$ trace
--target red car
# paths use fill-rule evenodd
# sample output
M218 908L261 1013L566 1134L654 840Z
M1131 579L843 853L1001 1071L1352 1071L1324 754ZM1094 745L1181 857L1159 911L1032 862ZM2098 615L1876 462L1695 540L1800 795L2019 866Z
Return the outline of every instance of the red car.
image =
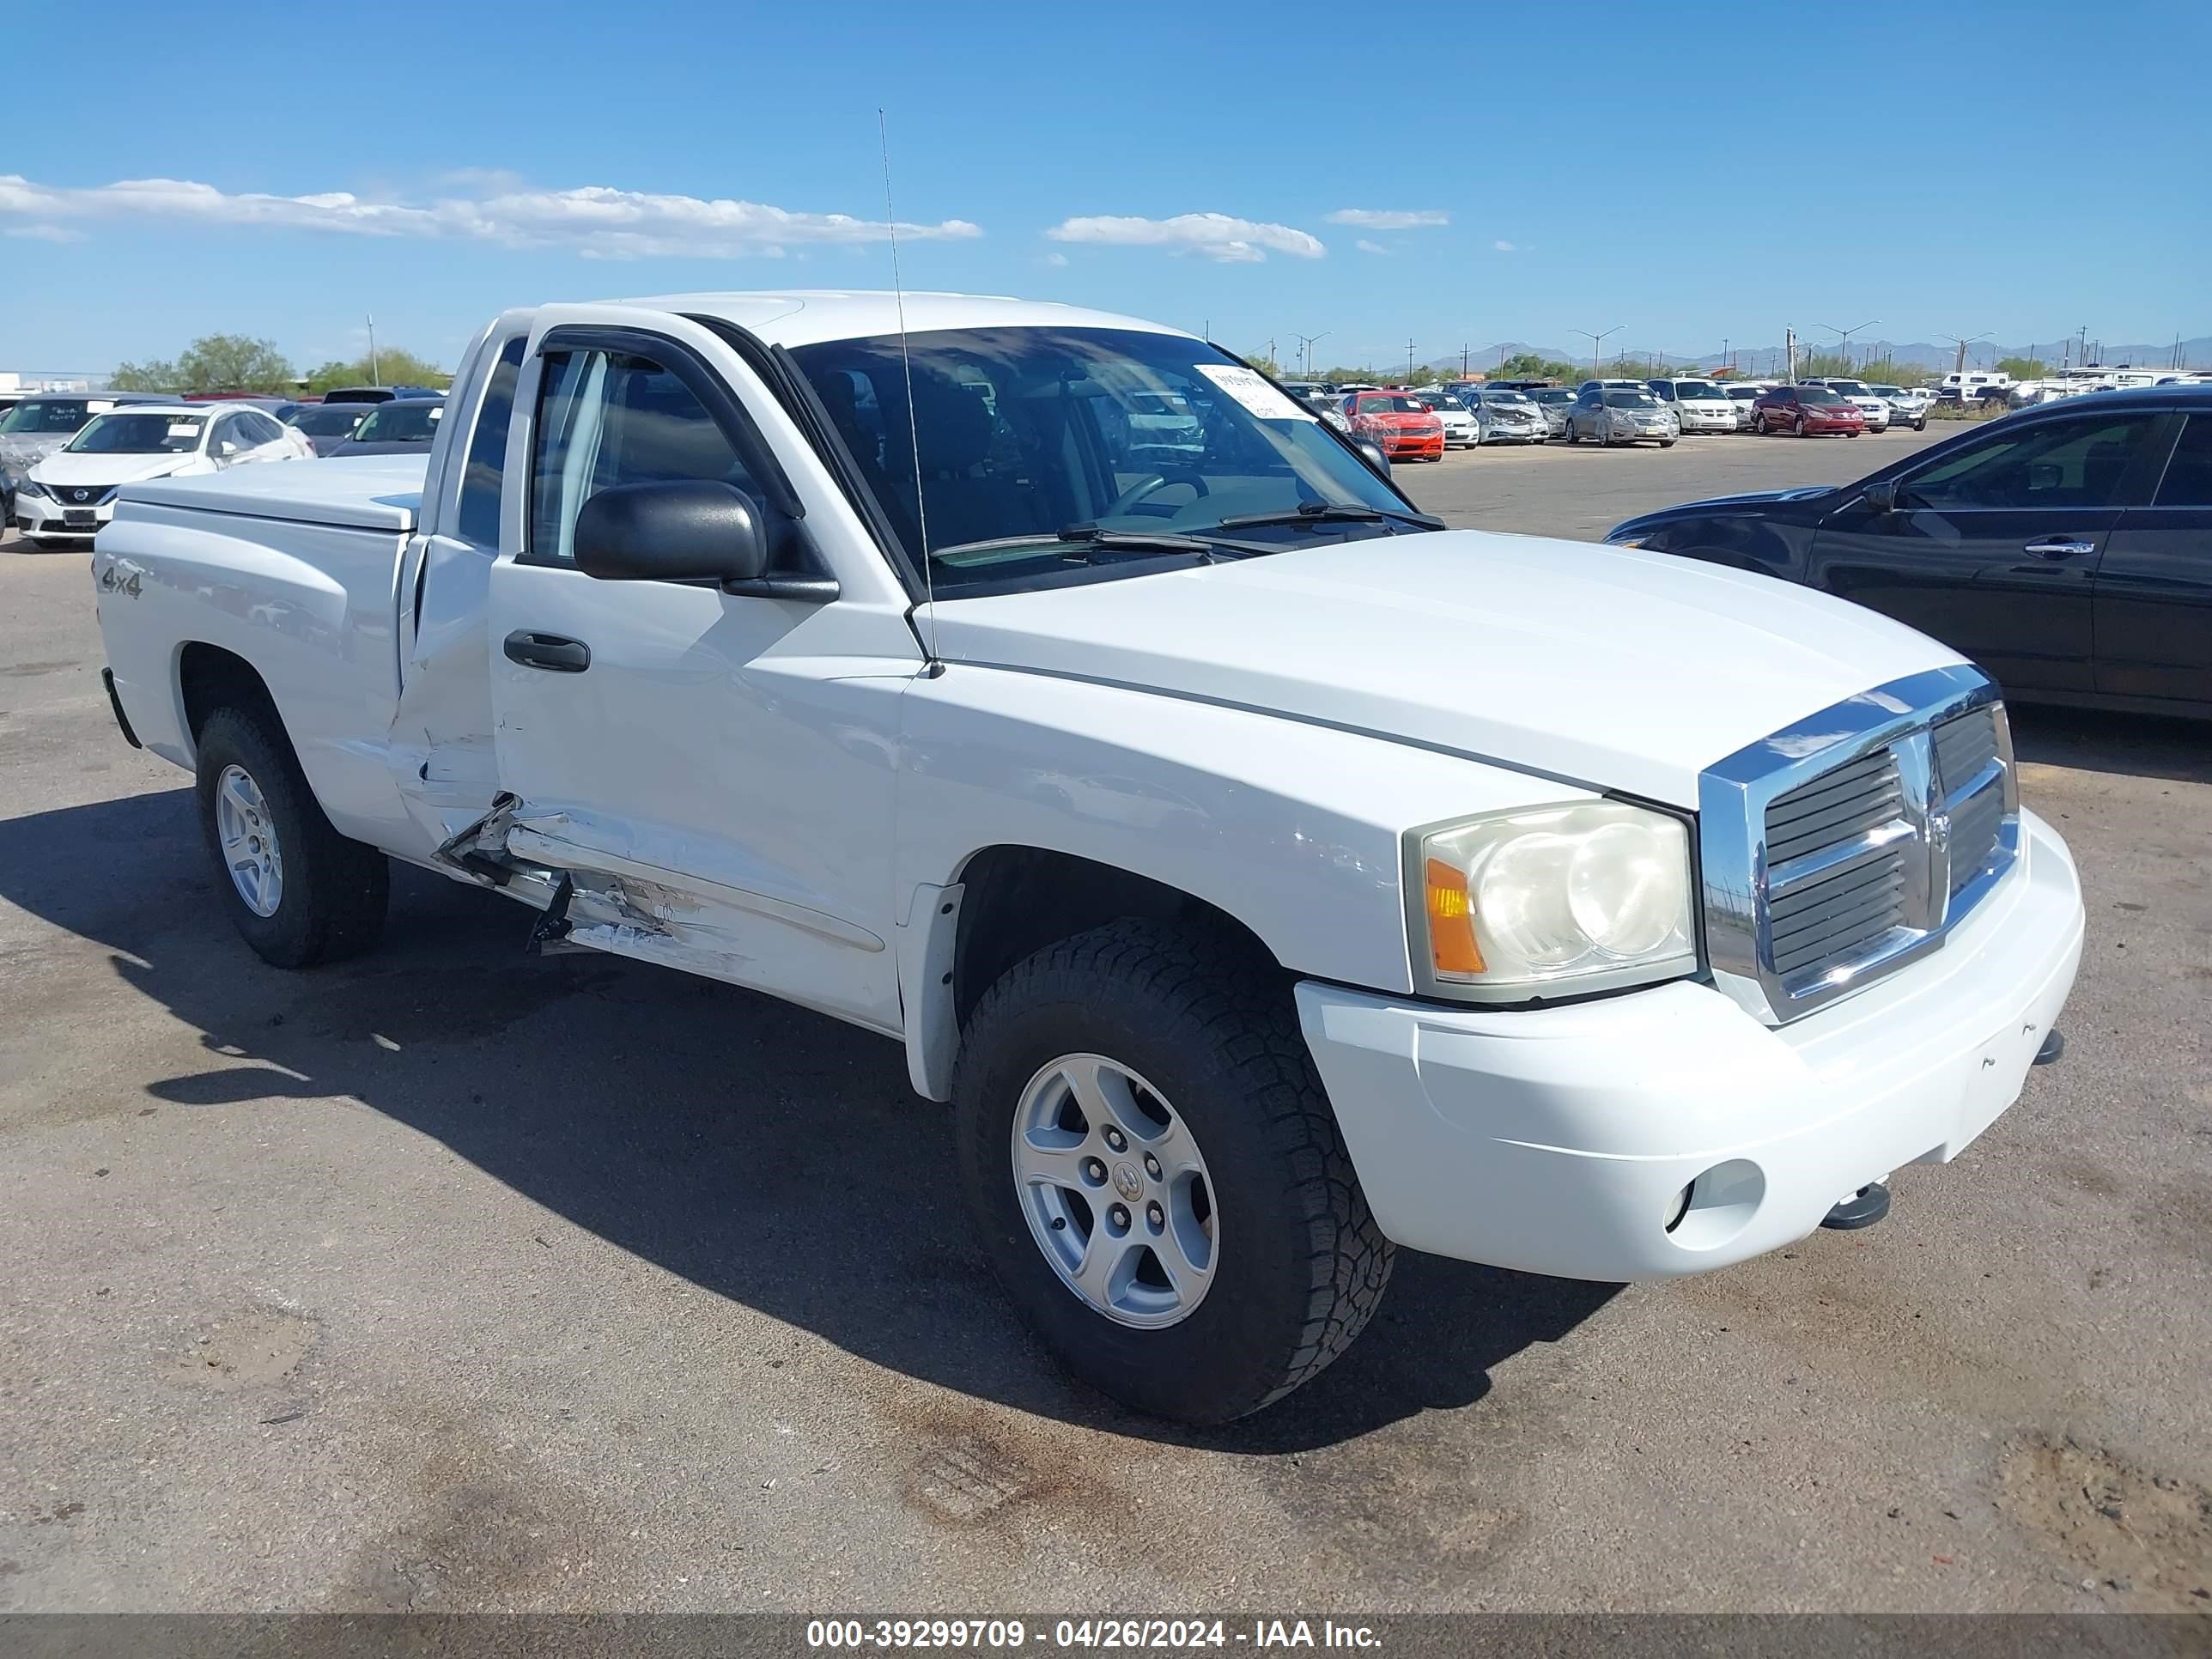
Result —
M1376 442L1389 459L1422 459L1441 463L1444 453L1443 426L1438 416L1413 394L1406 392L1361 392L1347 398L1343 407L1352 438Z
M1826 433L1857 436L1866 429L1864 416L1856 405L1826 386L1788 385L1770 389L1753 401L1753 428L1759 434L1784 431L1802 437Z

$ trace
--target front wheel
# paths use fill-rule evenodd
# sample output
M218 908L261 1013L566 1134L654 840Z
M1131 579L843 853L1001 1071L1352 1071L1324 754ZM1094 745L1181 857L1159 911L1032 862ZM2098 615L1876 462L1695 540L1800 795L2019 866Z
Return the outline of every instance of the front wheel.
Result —
M388 901L388 864L380 851L340 835L325 816L272 710L226 707L210 714L198 738L197 795L205 842L219 871L219 888L234 923L253 951L275 966L299 968L356 953L371 945L381 933Z
M964 1030L953 1094L961 1177L984 1254L1018 1310L1060 1363L1085 1382L1139 1410L1190 1424L1221 1424L1260 1409L1310 1380L1347 1347L1376 1310L1390 1273L1394 1249L1375 1224L1294 1018L1289 986L1265 963L1210 931L1124 920L1051 945L1014 967L984 995Z

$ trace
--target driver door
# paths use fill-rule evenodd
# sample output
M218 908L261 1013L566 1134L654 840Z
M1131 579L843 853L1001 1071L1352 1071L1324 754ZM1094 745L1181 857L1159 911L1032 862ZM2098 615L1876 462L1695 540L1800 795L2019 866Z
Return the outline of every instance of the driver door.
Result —
M729 345L702 326L660 314L587 307L542 313L516 392L500 553L487 576L491 708L499 788L514 799L504 847L517 860L568 874L577 896L577 940L753 987L891 1032L900 1028L892 916L892 802L898 699L922 663L902 608L842 592L827 600L736 596L705 580L599 580L576 568L573 532L583 502L614 484L707 478L734 483L749 499L759 523L820 520L805 534L817 550L838 534L842 500L803 501L783 458L813 458L773 398Z

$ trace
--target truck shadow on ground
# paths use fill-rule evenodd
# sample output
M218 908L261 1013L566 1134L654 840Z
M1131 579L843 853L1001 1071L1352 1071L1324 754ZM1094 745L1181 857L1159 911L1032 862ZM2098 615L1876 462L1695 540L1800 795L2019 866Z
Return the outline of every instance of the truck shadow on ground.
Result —
M1560 1340L1620 1288L1543 1279L1405 1253L1382 1316L1347 1357L1291 1399L1252 1422L1197 1436L1132 1414L1068 1382L1018 1326L969 1241L944 1109L911 1094L898 1045L761 995L598 953L533 959L522 951L529 913L500 898L396 866L392 921L382 947L362 960L297 975L270 969L252 956L223 918L185 788L0 821L0 895L32 915L108 948L116 975L200 1032L207 1067L148 1085L152 1099L191 1109L348 1096L433 1138L518 1193L624 1250L898 1374L1072 1424L1248 1453L1297 1452L1349 1441L1405 1417L1480 1401L1493 1366L1533 1344Z

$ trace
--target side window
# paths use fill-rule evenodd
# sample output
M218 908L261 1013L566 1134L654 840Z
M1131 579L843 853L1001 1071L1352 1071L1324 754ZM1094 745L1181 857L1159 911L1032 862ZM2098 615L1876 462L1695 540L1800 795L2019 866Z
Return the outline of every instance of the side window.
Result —
M527 341L520 335L508 342L489 374L466 458L457 506L457 534L460 539L488 550L497 550L500 527L501 483L514 395Z
M646 356L597 349L547 354L541 386L532 465L532 513L524 555L535 562L574 563L574 525L583 503L601 489L621 484L680 480L719 480L732 483L751 497L764 525L768 520L763 495L708 410L678 377Z
M2160 507L2212 507L2212 415L2190 415L2157 490L2154 503Z
M274 420L258 411L250 411L237 417L245 435L252 444L259 445L278 441L283 437L283 430Z
M226 415L215 421L209 440L209 453L217 457L228 459L240 453L246 445L237 415Z
M1914 507L2020 509L2053 507L2093 508L2113 505L2130 465L2146 437L2155 416L2144 413L2051 422L1994 435L1907 481L1906 497Z

